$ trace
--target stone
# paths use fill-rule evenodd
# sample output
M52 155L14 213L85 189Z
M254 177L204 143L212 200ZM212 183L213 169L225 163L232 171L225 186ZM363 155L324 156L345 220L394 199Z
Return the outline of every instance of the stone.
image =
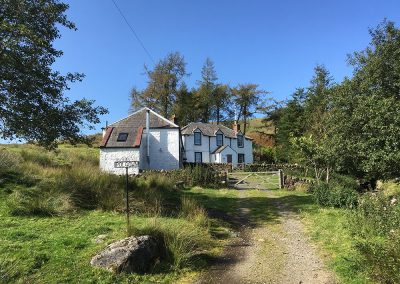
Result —
M94 241L97 245L98 244L104 242L107 237L108 236L104 234L100 234L102 235L97 236Z
M110 244L102 251L98 254L94 256L90 262L92 266L99 267L115 273L119 273L123 272L128 273L145 273L149 271L159 259L164 256L165 249L157 239L151 236L146 235L137 237L132 236Z

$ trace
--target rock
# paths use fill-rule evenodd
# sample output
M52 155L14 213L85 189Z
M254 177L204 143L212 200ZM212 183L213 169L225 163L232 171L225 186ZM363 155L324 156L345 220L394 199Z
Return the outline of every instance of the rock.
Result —
M98 244L104 242L107 237L108 236L104 234L100 234L102 235L97 236L94 241L97 245Z
M90 263L93 266L103 268L112 272L119 273L123 272L128 273L144 273L150 270L154 265L156 261L163 257L165 249L163 247L157 239L151 236L145 235L147 236L129 237L113 243L109 245L101 252L93 257Z

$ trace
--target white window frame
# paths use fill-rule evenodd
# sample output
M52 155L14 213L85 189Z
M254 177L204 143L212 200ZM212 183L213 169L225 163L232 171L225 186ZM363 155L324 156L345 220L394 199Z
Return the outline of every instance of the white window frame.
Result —
M197 131L195 132L194 133L194 145L201 145L202 143L202 133L198 131ZM196 142L196 135L199 135L200 139L199 141L201 142L197 143Z
M194 152L194 162L197 163L202 163L203 162L202 159L202 152ZM196 156L197 158L197 154L201 155L200 156L200 161L197 161Z
M238 164L244 164L245 162L245 154L241 153L238 153ZM243 161L240 161L240 157L243 157Z
M216 134L216 145L219 146L223 146L224 144L224 140L223 142L224 138L223 134ZM221 141L220 139L221 144L218 143L218 137L221 137Z
M244 136L240 134L241 135L237 135L237 147L240 148L244 148ZM241 143L238 142L242 141L241 142Z

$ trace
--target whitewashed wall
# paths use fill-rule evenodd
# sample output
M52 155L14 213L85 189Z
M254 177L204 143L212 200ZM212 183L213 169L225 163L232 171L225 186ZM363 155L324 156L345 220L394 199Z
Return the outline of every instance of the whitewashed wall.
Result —
M190 136L185 135L183 138L186 155L187 162L189 162L193 163L194 161L194 153L197 152L201 152L202 154L202 158L204 163L206 163L210 162L209 140L209 137L207 136L202 135L202 144L200 145L194 145L194 135L190 135ZM213 146L212 141L211 143L211 153L216 147L212 148ZM213 138L216 139L214 138L216 137L211 137L211 141Z
M180 165L179 159L180 155L180 144L179 129L150 129L150 161L147 160L147 142L146 133L143 133L142 138L140 150L140 169L170 170L174 169L178 169Z
M118 160L124 159L131 160L135 161L140 161L140 156L139 148L101 148L100 151L100 170L111 173L120 175L125 174L125 168L114 168L114 162ZM130 168L128 171L129 174L138 174L140 168L136 167L137 168ZM139 167L141 163L139 162Z
M227 146L220 154L220 158L219 162L222 163L227 163L227 155L232 155L232 163L233 165L237 165L238 156L236 152L232 148L228 147Z
M207 162L217 163L221 163L221 160L214 155L213 154L210 161L210 152L212 152L217 148L216 141L216 137L210 137L202 135L202 145L194 145L194 135L184 135L183 138L187 162L194 162L194 152L202 152L203 163L209 163ZM228 138L224 136L224 145L229 145L235 152L232 153L233 161L234 166L237 164L238 154L240 153L245 155L245 163L249 164L253 163L253 154L252 141L248 139L244 139L244 148L237 148L237 139L233 138Z

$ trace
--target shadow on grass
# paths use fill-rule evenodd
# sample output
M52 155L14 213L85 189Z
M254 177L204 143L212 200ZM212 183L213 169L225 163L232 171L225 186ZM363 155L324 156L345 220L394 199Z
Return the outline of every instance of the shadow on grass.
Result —
M301 195L293 193L282 196L267 195L263 196L250 197L226 196L219 195L211 196L209 194L201 192L189 192L184 193L186 194L199 202L200 204L206 208L208 215L212 218L221 220L228 223L233 229L237 229L244 225L252 227L256 227L261 224L278 222L279 218L281 215L282 211L296 213L303 211L307 211L316 210L311 196L303 194ZM239 211L244 208L248 210L248 218L244 218Z

